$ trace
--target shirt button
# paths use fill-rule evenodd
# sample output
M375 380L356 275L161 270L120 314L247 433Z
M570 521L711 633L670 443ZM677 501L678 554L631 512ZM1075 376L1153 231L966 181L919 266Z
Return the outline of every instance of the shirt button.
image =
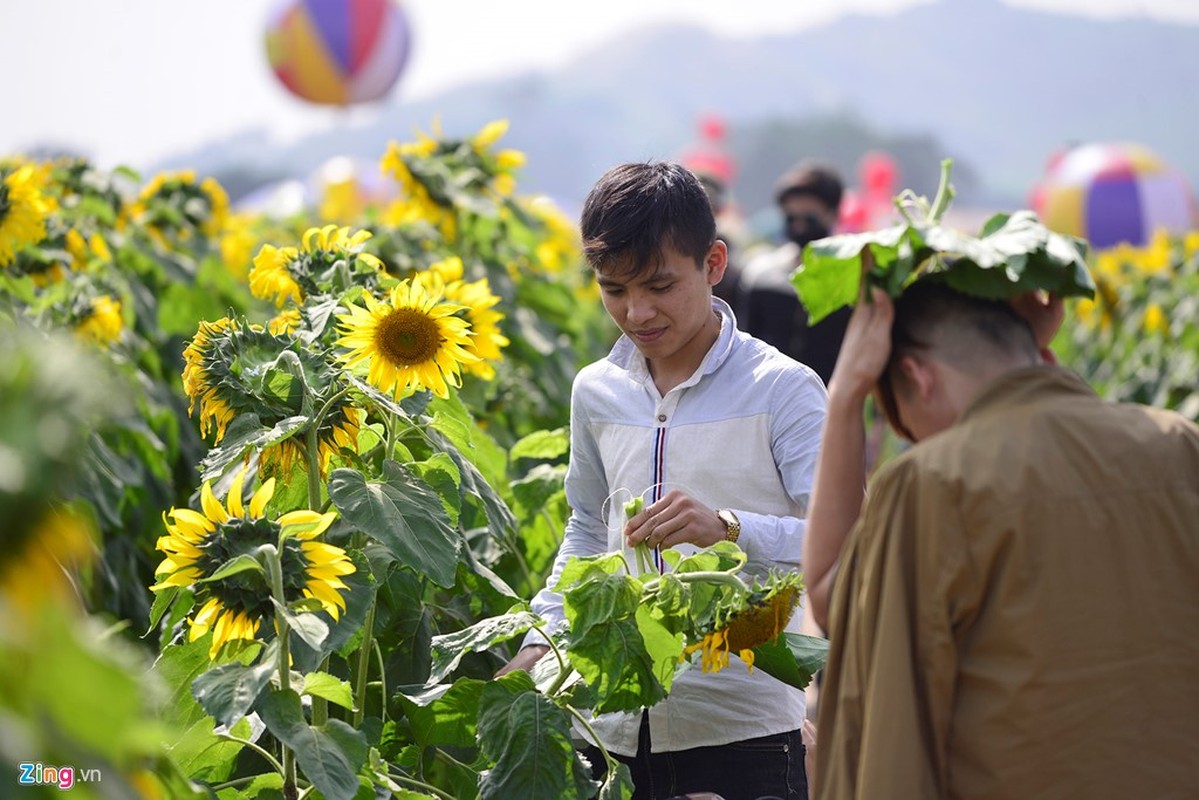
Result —
M659 414L656 419L660 422L665 422L667 419L667 415L663 414Z

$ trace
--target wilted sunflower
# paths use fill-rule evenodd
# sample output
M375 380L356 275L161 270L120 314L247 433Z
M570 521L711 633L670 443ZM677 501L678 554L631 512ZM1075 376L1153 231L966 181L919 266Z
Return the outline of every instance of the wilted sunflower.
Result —
M686 647L683 653L684 657L698 650L702 650L702 668L704 672L718 672L728 665L730 652L735 652L752 669L754 661L753 648L771 641L778 637L789 621L799 600L802 589L802 578L796 574L789 574L764 589L760 588L747 595L744 603L727 617L727 621L695 643Z
M54 210L55 202L40 191L37 171L33 164L26 164L4 175L0 183L0 267L13 261L16 251L28 245L37 243L46 237L46 217Z
M464 305L473 336L467 350L481 360L466 365L467 370L487 380L494 379L496 372L491 362L500 360L503 356L501 349L509 344L509 339L500 331L499 323L505 316L493 308L501 298L491 293L487 278L472 282L456 281L446 286L446 300Z
M243 505L242 494L245 470L235 477L224 505L216 498L208 481L201 488L202 513L189 508L173 508L162 516L168 533L157 541L157 549L167 554L156 570L155 592L171 587L192 587L200 608L189 621L191 642L210 632L214 633L209 657L215 659L226 642L255 639L264 619L274 618L271 591L265 572L253 569L236 572L218 580L196 583L212 576L230 560L245 555L257 558L259 547L282 542L281 560L285 600L289 604L310 597L336 621L346 606L341 592L348 588L341 578L356 571L343 549L317 540L337 515L307 510L291 511L272 521L264 516L264 509L273 496L275 481L269 478L253 495L248 509Z
M310 228L303 234L301 247L278 247L265 243L254 258L249 275L250 292L257 298L272 300L280 309L289 303L300 304L307 295L321 292L328 281L328 273L340 262L351 261L365 265L365 274L374 276L383 271L382 262L374 255L363 252L364 243L373 236L370 231L362 230L352 233L350 228L328 225L321 228Z
M84 315L75 326L75 332L82 337L102 346L106 346L118 340L122 330L122 315L120 302L107 295L92 298Z
M387 298L381 302L368 294L364 294L366 309L347 303L350 314L338 316L343 336L337 342L351 351L342 357L350 368L364 361L369 361L368 381L384 392L392 392L397 399L423 388L442 398L448 397L448 386L460 386L460 367L479 361L478 357L470 352L471 338L468 322L454 315L463 307L443 301L440 293L429 293L419 275L395 286Z
M190 400L188 412L190 416L195 412L198 402L201 435L205 437L215 424L217 443L223 438L227 427L240 410L238 400L216 380L214 367L219 366L219 354L216 349L215 342L223 332L234 330L238 327L230 318L223 318L214 322L201 321L197 332L184 351L185 367L182 374L184 389Z
M364 411L351 405L331 411L322 421L318 429L318 467L321 474L327 473L331 460L340 448L356 450ZM294 437L264 449L261 458L261 468L264 475L276 475L286 477L295 463L303 463L305 446L302 438Z
M304 384L320 393L330 391L338 370L318 352L299 346L288 336L266 331L260 327L224 318L215 322L202 321L196 334L184 351L183 388L190 400L189 413L199 416L201 436L206 436L215 429L214 445L222 442L230 423L241 413L255 413L264 427L269 428L288 418L302 413ZM356 448L362 414L351 406L334 410L323 418L317 430L319 467L323 473L338 448ZM266 447L261 454L264 474L287 475L292 465L303 457L303 439L293 437ZM289 350L305 373L303 382L282 369L278 380L262 381L262 375L273 368L284 352Z

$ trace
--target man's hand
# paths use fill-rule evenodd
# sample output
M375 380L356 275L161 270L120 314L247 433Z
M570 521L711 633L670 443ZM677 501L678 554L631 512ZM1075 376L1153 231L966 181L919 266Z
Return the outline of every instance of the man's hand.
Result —
M872 390L886 367L891 351L891 327L894 316L893 303L884 290L873 286L867 291L864 278L863 296L854 307L829 384L830 401L836 396L855 403L862 403ZM864 294L870 290L869 298Z
M522 648L512 660L495 673L494 678L498 678L515 670L531 671L533 667L550 649L548 645L530 645Z
M1065 316L1063 299L1058 294L1039 291L1028 291L1012 297L1009 301L1010 306L1027 322L1033 332L1037 347L1041 350L1044 359L1055 364L1056 360L1048 349L1050 343L1060 328Z
M684 543L691 543L701 547L709 546L726 538L727 528L712 509L681 491L673 490L658 501L647 506L628 520L624 529L627 546L633 547L643 542L651 548L667 548Z

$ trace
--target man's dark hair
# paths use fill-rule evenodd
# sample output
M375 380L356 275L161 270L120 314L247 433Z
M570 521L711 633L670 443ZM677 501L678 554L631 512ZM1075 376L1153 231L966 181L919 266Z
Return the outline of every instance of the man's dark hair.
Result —
M1026 321L1005 301L981 298L955 290L938 277L925 277L912 283L895 302L891 334L891 352L888 364L879 380L877 396L892 427L907 438L913 438L898 419L894 385L900 359L905 355L924 350L935 350L936 357L956 368L968 372L998 357L1027 358L1032 363L1039 361L1039 353L1033 332Z
M775 190L775 203L781 206L788 198L798 195L807 195L815 198L833 212L839 209L843 192L843 182L838 172L830 166L816 161L805 160L800 162L783 174L777 182Z
M715 218L707 193L695 174L678 164L670 162L626 163L611 169L601 177L586 198L580 220L584 254L593 271L604 273L636 273L661 264L664 248L668 246L682 255L694 259L700 267L716 238Z

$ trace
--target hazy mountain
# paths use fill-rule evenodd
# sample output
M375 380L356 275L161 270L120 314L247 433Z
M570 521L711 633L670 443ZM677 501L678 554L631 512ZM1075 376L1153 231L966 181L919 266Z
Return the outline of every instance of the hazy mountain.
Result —
M865 147L902 149L903 184L925 191L936 180L935 163L943 154L959 158L968 190L984 202L1021 203L1055 147L1083 140L1124 139L1144 142L1196 181L1199 176L1199 149L1192 146L1199 108L1189 101L1189 76L1199 75L1199 27L1135 20L1104 22L1009 7L994 0L948 0L888 16L851 15L804 32L750 39L729 39L692 27L651 28L583 53L561 70L466 86L416 103L403 99L402 87L368 124L312 136L285 148L266 149L255 132L170 160L220 174L245 170L257 176L305 173L335 154L379 157L389 139L408 139L416 126L427 131L436 116L449 134L469 133L496 116L511 119L511 129L503 144L525 150L531 156L521 186L527 191L545 191L572 205L603 170L619 161L676 155L695 139L696 119L709 111L723 115L730 128L729 146L743 168L735 191L750 209L768 201L769 180L801 155L821 156L849 170Z

